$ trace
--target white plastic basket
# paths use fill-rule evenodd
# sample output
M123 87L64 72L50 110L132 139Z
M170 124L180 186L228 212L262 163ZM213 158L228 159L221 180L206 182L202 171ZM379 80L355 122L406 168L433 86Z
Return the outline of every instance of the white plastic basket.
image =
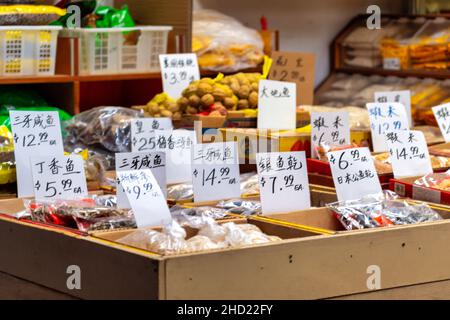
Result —
M173 28L169 26L141 26L130 28L110 28L76 29L70 31L79 35L81 44L80 53L80 73L87 75L125 73L139 73L159 71L159 55L167 52L168 33Z
M56 52L58 32L63 28L58 26L2 26L0 29L0 76L31 76L36 75L40 76L49 75L54 75L55 71Z

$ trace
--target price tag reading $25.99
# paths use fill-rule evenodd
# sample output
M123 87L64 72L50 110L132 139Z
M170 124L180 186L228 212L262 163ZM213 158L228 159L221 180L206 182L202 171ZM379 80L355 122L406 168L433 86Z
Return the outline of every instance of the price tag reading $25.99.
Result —
M438 124L442 134L446 142L450 142L450 103L446 103L432 108L435 118Z

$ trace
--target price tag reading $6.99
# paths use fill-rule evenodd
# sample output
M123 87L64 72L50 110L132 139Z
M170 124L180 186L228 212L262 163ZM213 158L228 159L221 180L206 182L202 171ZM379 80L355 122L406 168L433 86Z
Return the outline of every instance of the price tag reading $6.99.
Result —
M150 169L146 169L142 170L138 170L118 171L117 174L119 180L126 194L134 215L138 227L157 226L161 226L167 223L171 222L172 218L165 198L157 182Z
M390 155L390 159L392 163L394 178L403 178L417 176L423 176L433 172L427 145L424 135L421 131L408 131L392 132L388 132L386 135L386 140Z
M331 168L337 195L339 201L355 200L371 194L377 194L382 191L378 176L374 164L369 148L355 148L329 152L327 154Z
M257 165L261 195L262 209L264 214L291 212L310 208L310 194L306 162L305 151L300 152L262 153L257 153Z
M240 197L240 183L239 166L237 154L237 147L236 142L227 142L225 143L217 143L197 144L193 146L192 161L192 176L194 196L195 202L210 201Z
M81 156L77 155L73 155L67 156L62 155L58 156L31 157L32 174L35 194L35 198L39 200L59 199L70 200L74 200L84 198L88 196L88 192L87 187L84 168L84 162Z

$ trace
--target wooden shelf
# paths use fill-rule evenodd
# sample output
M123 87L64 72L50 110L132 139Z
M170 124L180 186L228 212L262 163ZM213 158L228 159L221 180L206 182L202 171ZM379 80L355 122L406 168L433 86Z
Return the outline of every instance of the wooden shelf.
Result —
M386 76L409 77L430 78L441 79L450 79L450 70L441 71L423 70L389 70L378 68L351 67L338 67L340 68L335 68L334 72L353 73L357 73L365 75L377 75Z
M0 77L0 84L26 84L47 83L69 83L74 81L74 77L67 75L54 75L52 76L32 76L10 77Z
M130 80L153 79L160 79L161 77L160 72L154 72L152 73L144 73L122 74L116 74L88 75L84 75L74 76L75 79L81 82L114 81Z

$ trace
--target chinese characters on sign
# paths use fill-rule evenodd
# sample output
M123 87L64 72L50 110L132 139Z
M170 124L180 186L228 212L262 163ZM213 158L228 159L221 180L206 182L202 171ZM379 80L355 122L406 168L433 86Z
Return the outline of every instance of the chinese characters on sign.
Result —
M179 98L183 90L193 81L201 79L197 59L197 55L191 53L189 54L164 54L159 56L163 85L163 90L171 97L175 99Z
M225 143L218 143L198 144L194 145L192 155L192 176L194 196L195 202L208 201L240 197L240 184L239 167L236 142L227 142Z
M421 131L413 131L405 130L407 131L391 132L386 133L386 141L389 151L395 178L403 178L417 176L423 176L433 172L427 145L424 135Z
M63 154L63 146L59 116L57 112L18 111L10 111L11 126L13 135L14 145L14 151L16 162L18 193L18 197L29 197L34 195L34 191L32 174L32 170L30 162L30 157L34 155L42 155L42 154L59 156Z
M393 102L395 103L370 103L366 104L369 113L369 117L371 125L372 140L374 152L383 152L387 151L387 148L385 140L385 134L388 132L394 132L405 130L409 130L409 125L406 113L405 108L402 104Z
M150 169L164 195L166 195L166 157L164 152L147 152L145 153L116 153L116 172L121 171L128 171ZM117 181L117 206L120 208L130 208L130 205L123 189L120 185L120 181Z
M337 195L339 201L355 200L371 194L376 194L381 192L381 187L371 154L368 148L355 148L329 152L327 154L330 164Z
M411 109L411 92L408 90L404 90L402 91L397 91L379 92L375 92L374 97L374 101L378 103L385 103L394 102L401 103L405 107L410 128L413 124Z
M350 139L349 116L348 112L311 112L311 154L313 158L317 158L317 148L321 146L322 143L332 146L341 146L350 144Z
M269 79L274 80L291 82L296 83L296 105L312 105L313 103L314 80L315 58L314 54L298 52L273 52L271 56L273 60L269 75Z
M450 142L450 103L445 103L447 104L440 105L432 108L435 118L438 124L442 134L446 142Z
M138 227L140 228L150 226L162 226L165 224L170 222L172 218L165 198L157 182L150 169L145 169L143 170L132 170L118 171L117 176L131 206Z
M150 140L154 137L154 130L170 130L173 128L172 124L172 120L169 118L140 118L138 119L133 119L131 123L132 152L138 152L149 151L145 149Z
M62 155L59 156L31 157L31 165L35 199L41 200L60 199L72 200L84 198L88 195L87 187L84 169L84 162L81 156L75 155L66 156Z
M257 165L263 214L291 212L310 208L310 192L309 187L305 151L300 152L264 153L257 153Z
M258 129L272 129L276 130L287 129L296 129L296 84L294 83L266 80L260 80L259 85L258 117Z

